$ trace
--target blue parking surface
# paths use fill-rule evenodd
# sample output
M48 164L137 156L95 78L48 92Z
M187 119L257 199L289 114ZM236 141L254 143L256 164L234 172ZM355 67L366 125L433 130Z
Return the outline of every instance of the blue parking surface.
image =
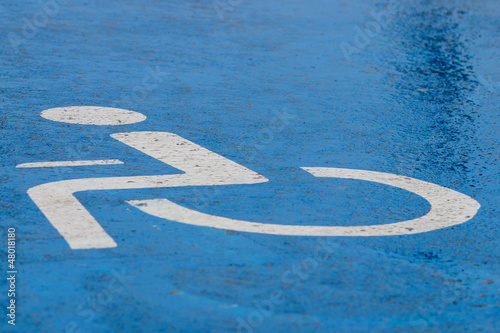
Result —
M0 57L0 205L4 278L0 282L1 332L498 332L500 323L499 116L500 94L500 4L496 1L303 1L223 0L191 1L125 0L118 2L99 0L4 1L0 6L2 46ZM378 228L427 216L435 207L418 192L374 181L315 175L303 168L353 169L386 173L434 184L481 206L478 211L458 204L430 222L433 230L388 235L362 234ZM132 186L130 182L160 175L173 179L185 172L182 145L197 145L244 168L246 182L220 180L221 185L189 179L175 187ZM137 121L110 125L84 123L77 115L60 122L60 115L40 116L44 109L93 106L136 111ZM32 200L30 189L48 184L79 186L73 196L96 221L85 225L78 215L49 193ZM174 148L146 154L150 143L135 147L117 139L117 133L173 133ZM211 221L208 215L277 226L277 232L249 232L193 223ZM186 223L145 212L161 199L206 215L184 214ZM302 231L302 226L357 227L355 234L286 234L279 225ZM93 165L39 167L28 162L109 161ZM8 262L9 231L15 229L15 274ZM207 173L232 176L222 163ZM73 179L97 179L95 186L85 188ZM435 195L435 202L456 202L445 195ZM96 123L102 119L94 115L86 121ZM51 205L64 207L47 214ZM160 205L166 215L176 213ZM7 308L15 299L15 311ZM210 154L199 161L211 161Z

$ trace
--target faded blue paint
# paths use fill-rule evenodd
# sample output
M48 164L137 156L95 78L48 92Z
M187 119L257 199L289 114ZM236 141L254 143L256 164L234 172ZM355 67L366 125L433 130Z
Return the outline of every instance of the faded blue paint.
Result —
M499 139L498 118L500 84L499 53L500 9L497 1L402 2L380 33L373 26L372 10L379 14L385 3L372 1L240 1L220 19L211 1L66 1L31 38L22 42L17 53L12 52L9 32L23 37L24 16L29 21L42 10L38 1L3 1L0 13L2 24L0 148L2 225L18 229L18 332L261 332L496 332L500 323ZM138 130L171 131L264 175L271 180L265 184L198 189L188 188L89 192L78 196L118 244L116 249L72 251L26 195L27 189L40 183L71 178L178 172L111 139L109 133ZM423 199L404 191L365 182L314 178L298 168L305 166L345 167L396 173L440 184L474 197L483 205L477 216L463 225L413 236L358 238L330 238L331 255L307 273L286 273L312 257L320 239L313 237L289 237L236 233L161 221L128 206L124 200L164 197L204 212L248 220L288 224L355 225L393 222L420 216L430 208ZM44 109L70 105L115 106L141 112L149 117L145 122L119 127L78 126L47 121L38 115ZM120 158L126 165L51 169L15 169L16 164L52 160L101 159ZM137 101L131 95L140 87L149 67L164 72L160 84ZM275 291L283 295L260 325L257 308L269 302ZM343 57L342 43L358 47L359 52ZM5 312L7 284L1 282L0 302ZM373 34L364 41L357 35L372 24ZM285 111L294 116L281 123L275 112ZM12 331L2 311L2 331ZM1 242L6 249L6 235Z

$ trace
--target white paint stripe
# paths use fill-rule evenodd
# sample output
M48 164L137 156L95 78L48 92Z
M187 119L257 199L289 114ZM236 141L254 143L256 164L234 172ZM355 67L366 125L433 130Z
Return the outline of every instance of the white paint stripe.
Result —
M142 200L136 200L126 201L130 204L151 215L169 220L193 225L210 227L237 231L279 235L300 236L380 236L401 235L421 233L452 226L466 222L475 215L480 207L479 203L473 199L456 191L427 182L407 177L387 173L350 169L328 168L302 168L317 177L328 177L363 180L379 183L400 188L412 192L425 198L431 205L431 210L425 215L419 218L402 222L379 225L363 226L312 226L267 224L233 219L202 213L176 204L166 199Z
M123 162L117 159L112 159L108 160L93 160L71 161L65 161L43 162L37 162L20 164L15 167L17 168L33 168L56 167L64 167L81 166L104 165L109 165L124 164Z
M194 186L245 184L252 184L266 182L266 178L238 164L174 134L165 132L132 132L113 134L112 137L159 160L185 172L184 174L145 176L94 178L66 180L39 185L28 190L28 194L51 223L64 238L72 249L108 248L117 246L114 241L76 198L73 194L81 191L127 189Z

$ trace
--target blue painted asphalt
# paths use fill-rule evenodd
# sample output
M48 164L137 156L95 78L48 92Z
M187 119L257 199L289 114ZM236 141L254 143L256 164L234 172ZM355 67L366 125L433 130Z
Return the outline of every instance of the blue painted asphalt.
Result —
M7 253L7 228L16 227L18 266L16 327L7 324L7 280L0 282L1 330L7 332L497 332L500 321L499 121L500 89L500 6L497 1L384 2L368 1L184 1L126 0L121 2L60 0L46 1L4 1L0 6L2 26L0 143L0 210L4 234L0 243ZM124 145L108 136L123 131L171 131L269 178L265 184L140 190L95 191L78 194L78 198L119 245L114 249L72 250L25 193L32 186L57 180L91 177L174 174L179 171ZM387 172L432 182L474 197L482 206L477 215L465 224L416 235L385 237L293 237L232 232L165 221L146 214L126 204L125 200L166 198L202 212L250 221L303 225L373 225L408 220L425 214L431 208L423 198L399 189L364 181L314 178L299 167L341 167ZM39 117L44 109L74 105L112 106L139 112L149 117L142 123L120 126L73 125L55 122ZM22 162L119 159L126 164L39 169L15 169ZM158 83L145 88L142 80L154 70ZM313 259L320 245L321 260Z

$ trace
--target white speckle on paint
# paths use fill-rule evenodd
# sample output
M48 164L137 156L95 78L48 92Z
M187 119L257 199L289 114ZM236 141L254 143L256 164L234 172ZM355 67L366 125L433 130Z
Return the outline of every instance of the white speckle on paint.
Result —
M42 111L41 116L46 119L54 121L72 124L91 125L126 125L140 122L145 120L146 116L137 112L128 110L115 108L94 106L69 106L49 109Z

